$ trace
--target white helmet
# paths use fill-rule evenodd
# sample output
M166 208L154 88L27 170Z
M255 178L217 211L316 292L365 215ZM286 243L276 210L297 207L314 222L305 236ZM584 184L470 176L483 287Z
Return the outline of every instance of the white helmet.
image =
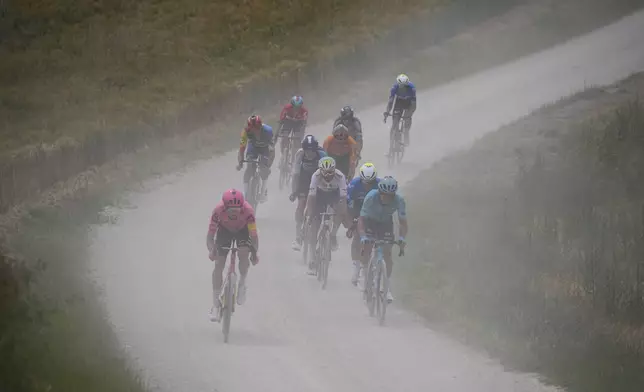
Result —
M359 171L360 177L364 182L371 182L375 180L377 176L377 173L375 167L372 163L368 162L361 166Z
M318 167L323 173L323 174L326 173L335 172L336 167L336 163L334 158L326 156L319 160Z
M401 74L397 76L396 80L398 85L405 86L409 84L409 77L405 74Z

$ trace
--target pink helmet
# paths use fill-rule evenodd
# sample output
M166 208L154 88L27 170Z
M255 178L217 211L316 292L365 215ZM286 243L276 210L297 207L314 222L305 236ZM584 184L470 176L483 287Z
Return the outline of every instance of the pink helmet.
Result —
M226 208L235 207L242 207L244 203L244 197L242 192L236 189L232 188L224 192L222 198L223 203Z

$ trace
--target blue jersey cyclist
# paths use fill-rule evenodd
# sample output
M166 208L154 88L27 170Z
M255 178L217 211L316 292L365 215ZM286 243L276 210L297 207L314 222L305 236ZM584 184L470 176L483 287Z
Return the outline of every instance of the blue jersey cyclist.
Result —
M404 239L408 230L405 201L402 196L396 193L398 187L397 182L392 176L386 176L378 183L378 189L371 190L366 196L362 206L358 223L358 229L363 247L363 255L362 262L365 267L370 259L374 240L394 241L394 233L393 214L397 211L399 219L399 236L398 241L403 251L405 244ZM382 248L387 270L387 277L391 277L393 265L391 244L383 244ZM388 302L393 302L393 295L388 291L387 296Z
M242 170L244 157L248 159L255 159L260 157L260 175L262 180L260 197L262 202L266 201L267 195L267 183L271 172L270 168L275 157L272 128L268 125L263 123L259 115L253 115L248 118L246 127L242 130L238 158L238 163L237 170ZM244 196L248 199L249 184L252 173L252 165L247 165L243 178L244 188Z
M392 129L396 129L400 120L401 116L407 117L406 126L404 130L405 145L409 145L410 139L410 135L409 134L412 123L411 117L416 110L416 89L414 85L406 74L400 74L396 79L396 83L392 86L386 110L384 113L385 122L388 115L392 115ZM391 111L393 107L393 113Z
M369 162L362 165L359 170L359 177L352 179L348 186L347 195L349 214L355 224L347 232L347 237L352 237L351 250L351 255L354 265L354 272L351 281L354 286L357 285L362 264L361 261L361 252L362 248L359 235L354 235L355 228L366 194L370 191L377 188L380 179L377 175L376 167Z
M292 184L292 191L289 197L292 202L298 200L295 216L296 230L296 238L292 245L293 250L300 250L303 241L302 234L302 228L304 212L308 195L312 176L317 170L320 159L328 155L319 145L319 143L313 135L306 135L301 143L301 148L296 152L294 160Z

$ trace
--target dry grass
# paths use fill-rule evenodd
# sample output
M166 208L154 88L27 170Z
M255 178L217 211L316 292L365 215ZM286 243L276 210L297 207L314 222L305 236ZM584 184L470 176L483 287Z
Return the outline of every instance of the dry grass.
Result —
M5 119L0 125L1 151L32 143L51 142L65 134L77 138L98 129L141 126L157 123L160 118L169 118L190 106L227 91L255 75L291 68L315 58L323 58L391 28L420 9L445 2L440 0L344 1L247 0L243 1L167 0L130 2L102 0L81 4L63 0L9 1L4 30L10 33L0 49L0 84L0 118ZM21 31L9 30L7 25L23 26Z
M605 91L597 88L558 102L483 138L472 149L450 157L422 175L407 192L409 209L419 212L411 222L412 264L401 265L399 287L404 287L403 301L437 324L445 323L467 341L483 347L503 359L509 367L538 372L571 391L640 391L644 383L644 344L642 322L644 318L644 241L644 163L644 106L635 98L644 92L644 74L638 74Z

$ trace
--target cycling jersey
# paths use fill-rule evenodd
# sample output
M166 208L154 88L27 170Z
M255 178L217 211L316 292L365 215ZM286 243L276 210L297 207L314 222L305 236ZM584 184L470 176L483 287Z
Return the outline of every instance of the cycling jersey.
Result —
M309 196L317 196L318 191L323 193L330 192L335 192L339 190L339 196L346 199L347 189L346 178L343 173L336 169L335 174L329 182L324 178L320 169L318 169L312 176L309 189Z
M255 149L264 149L268 147L273 145L273 132L272 127L266 124L263 124L259 134L253 131L251 131L245 128L242 130L240 144L240 153L243 153L246 149L247 145L249 152Z
M294 168L293 174L298 174L301 172L312 174L318 169L318 164L320 159L327 156L327 153L321 148L319 148L315 157L311 159L307 159L303 149L301 147L296 153L294 163Z
M212 241L220 226L227 231L234 233L242 230L247 229L251 237L257 237L255 213L251 205L247 202L244 203L238 215L230 216L226 210L223 201L220 201L215 208L211 216L208 233L209 241Z
M414 84L410 83L406 86L402 86L395 83L392 87L390 91L390 95L389 102L393 101L394 97L398 100L416 101L416 90Z
M395 211L397 211L400 219L406 219L406 205L403 197L398 194L396 194L394 198L390 203L384 204L381 201L379 195L380 193L378 189L373 189L366 194L361 210L360 216L377 222L383 223L390 222Z
M380 182L380 178L377 178L372 182L368 185L364 183L360 177L356 177L349 183L347 191L347 200L349 205L354 213L354 216L358 216L362 207L364 199L367 193L373 189L376 189L379 182Z
M341 124L347 127L350 136L358 143L362 140L362 128L360 120L356 117L348 118L338 117L334 122L333 128L335 129L337 125Z
M299 109L294 107L291 103L285 105L282 110L280 116L280 123L287 119L287 116L293 119L306 121L308 118L308 111L303 105Z

